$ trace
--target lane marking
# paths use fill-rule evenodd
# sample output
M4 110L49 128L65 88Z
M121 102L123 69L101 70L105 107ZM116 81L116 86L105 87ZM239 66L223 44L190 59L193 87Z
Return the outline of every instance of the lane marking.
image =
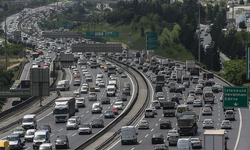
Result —
M78 133L74 133L72 136L72 137L76 135Z
M80 116L83 117L84 117L84 113L83 115Z
M142 140L140 140L139 143L142 143Z
M156 123L155 126L158 126L158 123Z
M151 133L154 129L153 127L151 130Z
M59 131L58 129L59 132L63 130L63 129L62 127Z
M85 113L89 113L89 109L88 111Z
M239 130L238 129L238 134L236 142L234 149L235 150L237 150L238 145L241 133L242 125L242 119L241 110L239 107L238 109L240 121Z
M147 135L146 133L145 138L148 137L148 133Z
M55 134L51 134L50 137L51 137Z

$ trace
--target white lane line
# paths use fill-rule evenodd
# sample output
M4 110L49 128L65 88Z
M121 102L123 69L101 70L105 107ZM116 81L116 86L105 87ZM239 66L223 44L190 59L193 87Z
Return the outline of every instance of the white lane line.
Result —
M46 117L52 114L52 112L50 112L50 113L46 115L39 119L37 120L40 121Z
M130 149L133 150L134 150L134 146L133 148Z
M153 127L151 130L151 133L154 129Z
M158 126L158 123L156 123L155 126Z
M70 85L71 85L73 78L69 68L68 69L70 76Z
M51 134L50 137L51 137L55 134Z
M63 129L62 127L59 131L58 129L59 132L63 130Z
M218 121L220 121L220 118L218 118Z
M80 116L83 117L84 117L84 113L83 115Z
M88 111L85 113L89 113L89 109Z
M72 136L72 137L76 135L78 133L74 133Z
M161 121L161 118L159 118L159 121Z
M139 143L142 143L142 140L140 140Z
M242 117L240 108L238 108L239 115L240 123L239 127L238 134L236 142L234 149L235 150L237 150L238 145L241 133L242 125Z
M102 117L104 115L102 114L99 116Z
M146 133L145 138L148 137L148 133L147 135Z

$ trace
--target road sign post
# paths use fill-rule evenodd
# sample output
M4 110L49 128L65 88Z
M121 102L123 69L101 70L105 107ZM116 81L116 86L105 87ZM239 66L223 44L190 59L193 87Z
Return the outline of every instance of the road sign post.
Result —
M249 92L248 87L225 87L224 85L223 90L223 107L226 108L247 108L249 107L248 98Z
M146 50L156 50L158 47L158 33L156 32L148 32L146 36Z
M250 80L250 43L247 43L247 70L246 74L247 72L246 79L249 80Z

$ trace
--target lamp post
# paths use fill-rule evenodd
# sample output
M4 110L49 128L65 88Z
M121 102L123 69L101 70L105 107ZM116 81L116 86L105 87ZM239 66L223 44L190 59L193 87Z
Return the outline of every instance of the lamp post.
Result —
M211 54L211 70L213 70L213 57L214 55L219 53L219 49L217 49L217 51L213 54Z
M198 3L199 5L199 34L198 32L199 36L198 42L199 40L198 45L198 61L200 64L200 35L201 31L200 26L200 3Z
M129 65L128 62L129 64L128 60L129 50L131 42L131 33L129 33L129 37L128 42L129 47L127 49L127 69Z

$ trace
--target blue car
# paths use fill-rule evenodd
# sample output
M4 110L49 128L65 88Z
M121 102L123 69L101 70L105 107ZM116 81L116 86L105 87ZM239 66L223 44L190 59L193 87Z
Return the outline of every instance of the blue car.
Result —
M113 111L111 110L107 110L109 111L106 111L104 115L106 119L107 118L115 118L115 115Z

